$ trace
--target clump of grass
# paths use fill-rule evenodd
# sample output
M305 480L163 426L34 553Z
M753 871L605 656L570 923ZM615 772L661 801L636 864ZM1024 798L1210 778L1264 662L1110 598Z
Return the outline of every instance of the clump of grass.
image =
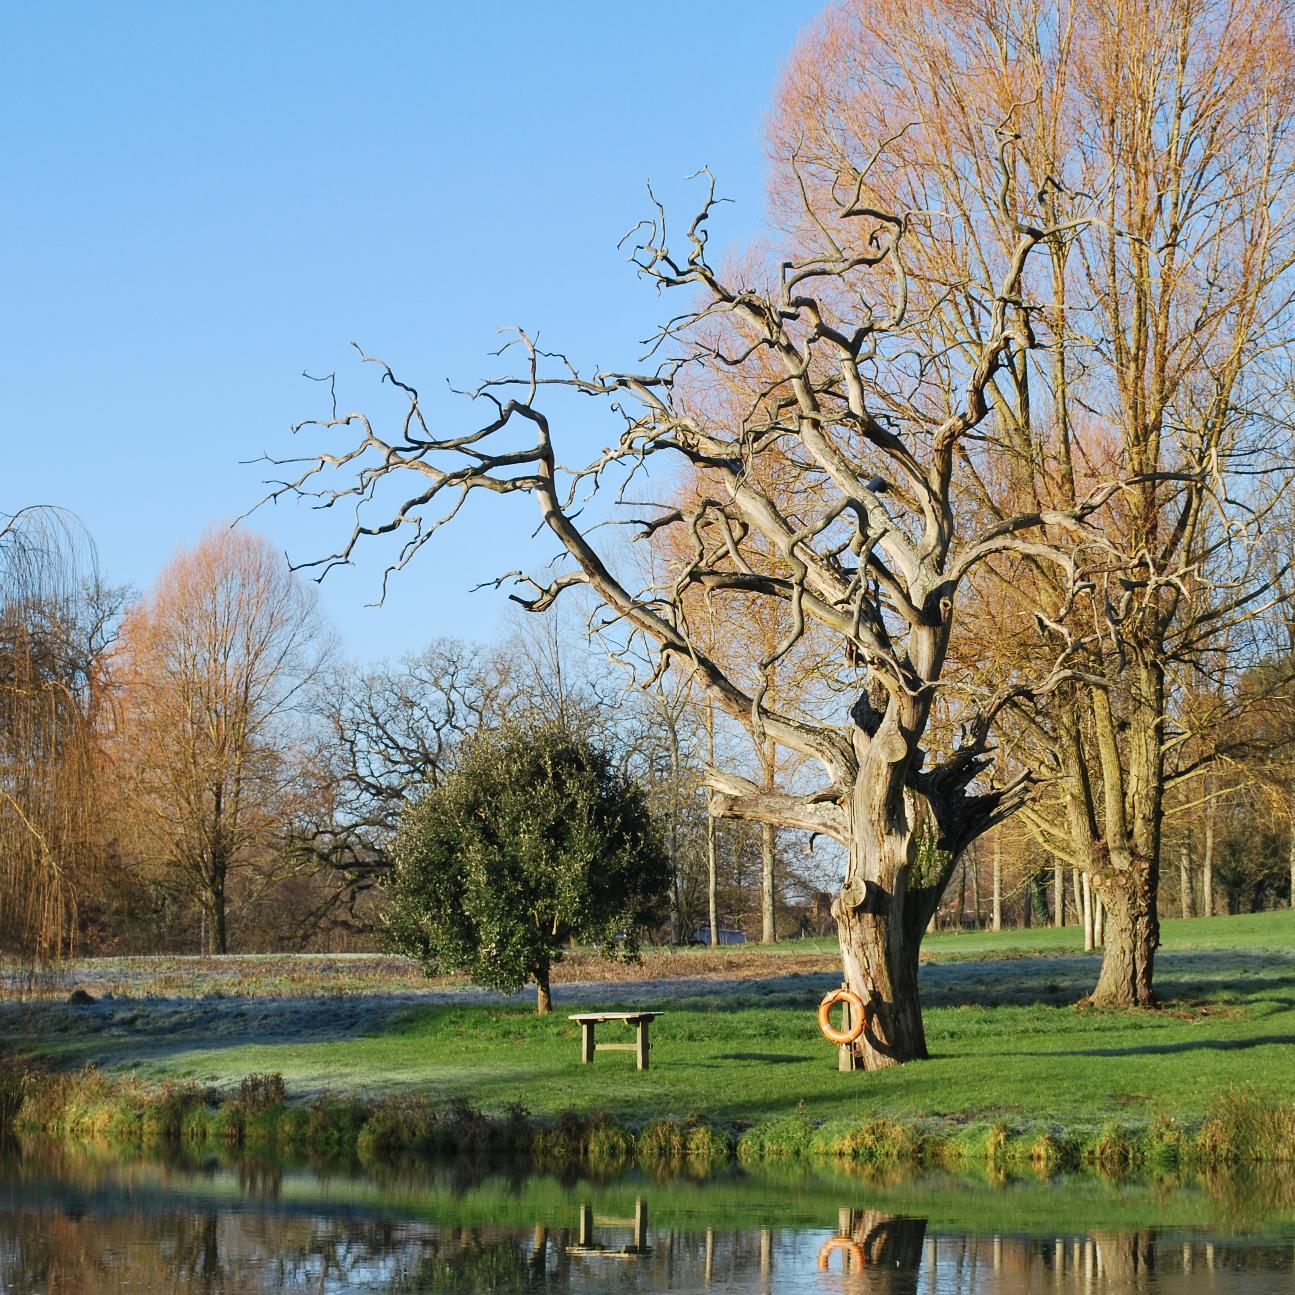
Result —
M926 1162L932 1143L925 1131L917 1125L886 1118L879 1118L851 1124L830 1124L818 1129L811 1139L811 1150L820 1155L872 1166L892 1166L898 1164L922 1165Z
M283 1105L286 1099L286 1092L282 1073L253 1073L246 1076L239 1085L237 1100L247 1116L261 1115L275 1107Z
M737 1158L744 1163L757 1163L763 1161L798 1161L808 1158L815 1127L801 1116L789 1116L759 1123L742 1133L737 1145Z
M1117 1178L1126 1177L1138 1167L1141 1159L1141 1150L1136 1133L1127 1127L1108 1120L1082 1149L1082 1161L1108 1177Z
M986 1166L992 1170L1000 1170L1006 1164L1010 1131L1003 1123L996 1123L990 1127L985 1136L983 1147L983 1156Z
M729 1160L733 1152L733 1140L727 1132L698 1114L681 1121L668 1117L652 1121L640 1133L637 1140L638 1157L641 1163L660 1172L677 1173L684 1169L694 1174L703 1176L720 1164Z
M1155 1118L1142 1139L1142 1160L1149 1169L1161 1174L1172 1173L1178 1170L1189 1160L1191 1153L1191 1141L1186 1131L1178 1121L1165 1116Z
M167 1080L145 1106L141 1126L142 1139L147 1143L169 1143L182 1141L186 1126L193 1127L192 1116L205 1121L208 1106L212 1103L214 1095L191 1083L178 1084Z
M1270 1100L1254 1087L1246 1085L1225 1090L1218 1098L1211 1113L1200 1128L1194 1150L1197 1159L1207 1164L1228 1165L1243 1163L1285 1163L1295 1159L1295 1106Z
M24 1103L31 1085L31 1077L25 1067L0 1060L0 1130L14 1123Z
M437 1118L426 1098L420 1095L400 1093L386 1096L373 1107L357 1135L356 1150L363 1160L377 1160L427 1152L433 1147L437 1131Z
M1029 1160L1036 1172L1049 1177L1078 1167L1080 1156L1079 1146L1074 1139L1058 1135L1048 1129L1037 1136L1029 1146Z
M305 1121L301 1129L301 1140L314 1149L335 1154L348 1153L355 1145L359 1134L371 1112L370 1105L359 1097L345 1095L339 1096L326 1093L315 1099L307 1108Z
M614 1173L625 1167L634 1156L635 1140L627 1130L613 1123L597 1124L588 1130L585 1146L584 1158L589 1167L600 1175Z
M603 1112L588 1115L566 1112L559 1116L555 1124L543 1126L535 1130L531 1142L532 1155L539 1164L556 1168L564 1168L583 1163L602 1169L625 1163L633 1152L635 1141L629 1131Z

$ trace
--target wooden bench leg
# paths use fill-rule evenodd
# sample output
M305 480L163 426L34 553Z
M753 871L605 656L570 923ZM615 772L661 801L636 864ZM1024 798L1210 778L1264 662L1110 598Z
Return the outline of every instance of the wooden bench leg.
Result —
M595 1052L595 1021L582 1021L581 1058L582 1063L587 1064L592 1062Z
M650 1022L646 1019L642 1019L638 1022L637 1045L636 1054L638 1071L646 1071L649 1067L649 1055L650 1051L649 1034L649 1026Z

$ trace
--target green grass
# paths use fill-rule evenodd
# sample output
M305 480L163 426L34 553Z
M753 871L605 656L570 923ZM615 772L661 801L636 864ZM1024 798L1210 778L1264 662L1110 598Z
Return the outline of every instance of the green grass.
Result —
M1142 1125L1161 1115L1199 1123L1220 1093L1243 1083L1282 1103L1295 1100L1295 914L1284 912L1214 920L1166 921L1157 982L1167 1003L1160 1011L1080 1011L1071 1005L1095 977L1099 956L1077 954L1075 929L956 934L930 938L922 980L931 1060L875 1074L840 1074L833 1049L818 1035L814 1013L823 978L790 975L763 981L721 982L701 993L662 1004L667 1013L654 1024L652 1068L637 1074L629 1052L600 1052L591 1067L578 1064L577 1028L565 1015L580 1006L568 998L551 1018L538 1018L522 1007L451 1006L418 1010L402 1023L374 1034L303 1042L235 1043L216 1038L201 1046L172 1047L153 1039L93 1037L60 1045L57 1056L69 1066L93 1059L151 1080L178 1079L232 1088L249 1072L280 1072L290 1093L411 1091L441 1102L458 1096L495 1113L518 1101L536 1115L602 1111L627 1121L696 1113L737 1125L792 1113L811 1121L928 1118L1016 1131L1051 1127L1091 1131L1112 1118ZM630 1031L604 1025L601 1039L628 1040ZM48 1039L27 1044L51 1055Z

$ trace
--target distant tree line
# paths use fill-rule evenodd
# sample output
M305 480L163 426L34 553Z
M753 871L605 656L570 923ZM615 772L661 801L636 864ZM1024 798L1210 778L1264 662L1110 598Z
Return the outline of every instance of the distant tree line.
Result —
M660 941L708 938L713 894L715 927L759 938L770 906L782 935L808 930L814 895L831 885L832 860L808 854L804 836L786 832L778 842L771 902L761 896L764 848L758 828L710 819L703 782L707 750L727 739L690 696L659 684L642 690L566 623L522 628L488 648L444 638L398 661L343 662L312 591L258 535L240 530L214 531L167 563L150 589L139 595L104 585L93 562L93 546L74 518L40 511L9 519L0 546L6 564L0 615L0 704L4 728L2 949L12 952L208 952L385 947L393 842L411 808L446 784L474 740L524 718L585 736L643 796L666 854L665 901L644 937Z

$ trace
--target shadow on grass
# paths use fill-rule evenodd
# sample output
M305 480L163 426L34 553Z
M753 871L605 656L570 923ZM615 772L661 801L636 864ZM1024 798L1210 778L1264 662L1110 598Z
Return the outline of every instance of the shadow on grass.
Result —
M752 1052L731 1052L717 1055L715 1059L721 1061L748 1061L769 1064L787 1064L804 1063L809 1059L801 1055Z
M1279 1035L1261 1035L1231 1039L1209 1039L1187 1040L1174 1043L1133 1045L1125 1047L1069 1049L1064 1052L1045 1053L1023 1052L1003 1053L1004 1056L1085 1056L1108 1057L1185 1053L1195 1051L1237 1051L1266 1046L1289 1046L1295 1044L1295 1034Z

